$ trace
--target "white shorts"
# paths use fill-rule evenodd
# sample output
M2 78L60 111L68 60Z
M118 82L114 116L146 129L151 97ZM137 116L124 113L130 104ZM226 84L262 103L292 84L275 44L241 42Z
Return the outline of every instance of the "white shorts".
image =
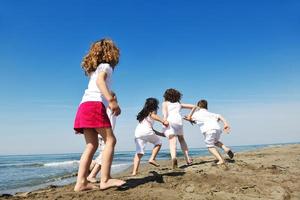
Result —
M216 143L220 140L220 136L222 132L221 130L211 130L204 133L204 140L207 147L215 147L215 143Z
M168 139L171 135L179 136L177 135L183 135L183 125L181 124L170 123L168 127L163 128L163 131L162 131Z
M105 145L104 141L100 136L99 139L99 145L98 150L99 148L99 154L97 158L95 160L96 164L101 165L102 163L102 153L104 149Z
M135 138L136 149L136 153L139 154L144 154L145 147L148 142L153 144L154 146L161 145L162 143L160 139L157 135L153 134L152 135L142 136L138 138Z

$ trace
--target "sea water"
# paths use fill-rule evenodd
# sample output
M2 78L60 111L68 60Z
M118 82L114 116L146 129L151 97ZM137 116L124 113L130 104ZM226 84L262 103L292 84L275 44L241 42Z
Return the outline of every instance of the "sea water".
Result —
M14 194L18 192L26 192L46 187L50 185L66 185L75 182L81 154L79 153L69 153L67 154L54 154L32 155L14 155L0 156L0 194ZM133 151L124 151L120 152L116 152L114 158L112 169L112 173L117 173L122 171L131 166L135 152ZM246 146L236 146L232 147L233 151L238 152L247 151L269 146L271 145L250 145ZM208 155L208 152L206 148L193 148L189 150L192 157L196 157ZM169 151L167 150L161 150L158 155L157 160L166 160L170 158ZM146 151L143 161L147 161L151 153L150 151ZM178 156L183 156L181 152L178 149Z

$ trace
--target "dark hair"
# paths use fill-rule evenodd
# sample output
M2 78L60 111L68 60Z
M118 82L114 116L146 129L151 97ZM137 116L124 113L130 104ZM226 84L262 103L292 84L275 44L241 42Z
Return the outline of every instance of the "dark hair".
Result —
M165 101L168 101L172 103L179 102L180 102L182 95L178 90L171 88L169 90L168 88L165 92L163 98L164 96Z
M198 101L197 105L198 107L207 109L208 107L208 102L206 100L202 99L203 100Z
M155 111L155 112L157 111L159 107L158 108L159 101L155 98L147 98L143 108L139 113L138 112L137 119L140 123L141 122L152 112Z

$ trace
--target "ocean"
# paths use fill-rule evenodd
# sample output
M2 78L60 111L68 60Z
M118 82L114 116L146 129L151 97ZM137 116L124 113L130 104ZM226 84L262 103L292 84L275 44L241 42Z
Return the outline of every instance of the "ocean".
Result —
M0 194L14 194L20 192L26 192L46 187L50 185L66 185L75 182L81 153L70 153L66 154L53 154L31 155L4 155L0 156ZM134 151L123 151L121 152L116 152L114 158L112 169L112 174L120 172L126 169L132 165L132 161L135 153ZM248 151L260 148L278 145L283 145L281 144L266 144L264 145L258 145L236 146L231 147L234 152L239 152ZM189 150L192 157L196 157L208 155L208 152L206 148L193 148ZM161 150L158 155L157 160L165 160L170 159L169 150ZM146 162L152 152L146 150L146 153L142 160ZM178 157L183 156L179 148L178 151Z

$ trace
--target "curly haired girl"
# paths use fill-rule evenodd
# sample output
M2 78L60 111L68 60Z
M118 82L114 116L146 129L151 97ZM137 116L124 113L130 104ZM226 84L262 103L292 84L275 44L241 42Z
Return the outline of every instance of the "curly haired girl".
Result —
M182 117L179 111L183 108L187 109L191 109L195 106L191 104L186 104L180 103L180 102L182 95L179 91L176 90L171 88L172 89L167 89L164 94L164 100L165 100L162 105L164 120L166 120L169 122L169 126L164 128L163 131L166 136L169 140L170 153L171 155L173 168L177 168L176 147L176 141L177 143L176 137L177 137L181 146L181 148L184 154L186 162L188 165L192 163L192 161L188 153L188 149L183 133L183 126Z
M94 43L93 43L87 55L83 58L82 67L89 78L89 82L88 87L85 91L78 109L77 112L74 124L74 130L78 133L84 134L86 145L85 149L81 157L78 173L77 180L74 191L81 191L95 188L87 180L88 171L94 154L98 147L98 134L101 135L106 145L103 151L101 174L100 189L106 189L111 187L123 185L125 182L121 180L111 178L110 174L116 140L111 127L111 124L106 112L106 107L109 107L114 115L116 116L121 113L121 109L115 99L111 94L111 80L113 71L119 61L119 50L112 40L108 39L103 39Z

